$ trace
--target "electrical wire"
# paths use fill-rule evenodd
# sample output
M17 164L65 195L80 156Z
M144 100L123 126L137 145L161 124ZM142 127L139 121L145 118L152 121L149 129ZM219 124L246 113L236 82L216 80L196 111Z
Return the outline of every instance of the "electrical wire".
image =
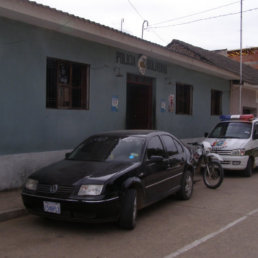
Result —
M128 2L137 14L143 21L145 20L141 14L140 14L136 8L131 2L132 1L128 0Z
M163 43L167 44L167 41L166 41L161 37L160 36L154 29L150 29L152 30L148 31L154 34L155 34L156 37L160 39Z
M174 18L172 19L166 20L156 23L155 23L150 26L155 26L160 24L167 23L169 22L178 20L187 18L201 14L208 12L209 12L219 9L232 5L239 4L239 1L235 2L234 2L220 6L213 8L209 9L199 12L188 15L183 16Z
M141 19L144 21L146 20L140 13L137 9L132 3L130 0L128 0L128 2L130 5ZM166 41L160 37L160 36L153 28L150 32L156 35L156 37L160 39L163 43L166 43ZM148 30L148 27L147 28Z
M190 24L192 23L196 23L196 22L208 20L215 19L223 17L230 16L238 14L240 14L240 12L234 12L236 13L231 13L215 16L203 18L199 19L186 22L174 24L167 25L161 26L150 26L147 28L151 29L155 29L166 28L173 27L177 26ZM258 10L258 8L254 8L247 10L243 11L243 13L253 11Z

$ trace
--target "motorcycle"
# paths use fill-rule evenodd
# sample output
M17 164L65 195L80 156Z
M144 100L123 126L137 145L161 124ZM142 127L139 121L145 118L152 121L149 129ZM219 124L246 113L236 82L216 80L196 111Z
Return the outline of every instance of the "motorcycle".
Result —
M208 188L215 189L219 187L222 183L224 178L224 171L222 167L221 163L223 159L219 154L213 153L211 152L212 148L210 143L205 141L204 141L200 143L197 142L189 143L188 144L193 146L193 165L195 169L196 172L200 172L202 174L204 183Z

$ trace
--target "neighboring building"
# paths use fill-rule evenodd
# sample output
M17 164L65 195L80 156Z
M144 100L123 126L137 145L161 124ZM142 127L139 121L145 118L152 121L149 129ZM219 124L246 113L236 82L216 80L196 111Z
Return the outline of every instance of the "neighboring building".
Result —
M230 96L232 89L232 81L239 80L238 72L217 65L202 58L197 58L191 50L189 56L173 50L129 35L121 32L27 0L0 0L0 55L1 59L0 66L1 73L0 82L1 91L0 98L0 135L0 190L21 186L28 175L38 168L63 157L65 153L91 134L109 130L130 129L156 129L168 131L180 138L202 137L205 131L209 131L218 120L219 114L230 112ZM246 75L244 80L255 86L258 79L250 80Z
M252 48L248 48L242 49L242 62L247 65L249 65L254 68L257 69L258 69L258 47L254 47ZM232 51L227 51L227 56L231 59L240 62L240 50L230 50Z
M239 114L241 108L241 113L251 114L257 115L258 103L258 71L248 65L243 64L243 84L240 88L240 66L239 62L231 60L225 56L225 50L215 51L217 52L210 51L197 47L191 45L177 40L173 40L167 47L177 53L187 56L191 57L196 60L199 60L203 62L223 69L226 71L231 72L238 75L238 79L231 80L230 95L230 114ZM240 94L241 96L242 104L240 109ZM214 92L214 96L218 96L218 92Z
M244 91L246 92L244 96L243 97L243 101L245 105L243 108L243 113L251 114L253 113L257 115L258 91L251 86L250 88L250 86ZM243 63L252 67L255 69L258 69L258 47L254 47L256 48L247 48L242 50L242 61ZM230 59L240 62L240 50L230 50L232 51L227 51L227 54ZM237 94L236 92L236 96L237 98ZM254 103L255 101L256 105Z

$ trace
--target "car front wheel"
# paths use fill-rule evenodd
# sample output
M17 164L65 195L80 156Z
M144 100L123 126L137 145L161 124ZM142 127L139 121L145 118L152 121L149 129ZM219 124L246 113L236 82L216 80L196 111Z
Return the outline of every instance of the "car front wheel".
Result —
M121 228L128 229L134 229L136 224L137 210L137 193L136 189L127 189L122 198L121 212L120 215L119 224Z

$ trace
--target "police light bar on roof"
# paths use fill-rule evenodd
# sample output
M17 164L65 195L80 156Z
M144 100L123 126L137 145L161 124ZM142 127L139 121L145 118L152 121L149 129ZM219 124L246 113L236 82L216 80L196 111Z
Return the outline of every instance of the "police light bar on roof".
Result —
M221 121L234 120L242 120L249 121L254 119L254 115L252 114L249 114L245 115L221 115L220 118Z

